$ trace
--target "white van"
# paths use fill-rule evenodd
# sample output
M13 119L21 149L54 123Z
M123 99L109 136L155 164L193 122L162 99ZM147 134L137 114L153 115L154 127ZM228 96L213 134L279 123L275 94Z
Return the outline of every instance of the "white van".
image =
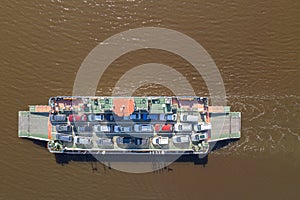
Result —
M89 145L93 142L92 141L90 137L85 137L75 136L74 138L75 144L78 144Z
M134 127L134 131L137 132L153 132L153 126L150 124L135 124Z
M189 143L190 141L190 137L187 135L180 135L178 136L173 136L172 140L173 138L173 142L174 144Z
M198 132L201 131L211 130L211 124L195 124L194 127L194 131Z
M189 124L185 123L187 124L182 123L184 124L178 123L177 122L174 126L174 130L177 132L191 132L192 130L192 124Z
M164 137L158 136L159 137L154 137L152 140L152 144L155 145L167 145L169 142L169 138L168 137Z
M97 132L110 132L111 129L109 125L95 125L94 127L94 131Z
M198 122L199 118L199 116L193 115L181 114L180 117L180 121L185 122Z

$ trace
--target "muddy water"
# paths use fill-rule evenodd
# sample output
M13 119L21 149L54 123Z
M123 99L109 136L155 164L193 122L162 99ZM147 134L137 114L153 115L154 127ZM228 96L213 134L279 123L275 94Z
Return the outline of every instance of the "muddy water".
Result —
M0 136L1 162L0 172L1 176L0 199L51 199L55 198L94 199L202 199L206 198L239 199L290 199L298 196L300 159L299 102L299 49L299 4L294 1L235 1L231 2L203 1L100 1L29 1L3 0L0 4L0 25L1 47L0 52L1 90L1 132ZM58 164L54 156L42 146L17 138L17 110L26 110L28 104L45 104L50 96L63 95L71 95L74 80L81 63L88 54L98 43L119 32L145 26L152 26L173 29L191 37L204 46L218 66L224 81L229 105L236 111L242 111L242 136L240 140L210 154L205 167L189 162L175 162L167 169L156 173L138 174L128 174L109 169L98 163L72 161L64 165ZM186 61L172 53L151 49L132 52L117 59L104 74L98 86L97 95L109 95L118 79L127 70L138 65L151 62L161 63L178 69L190 82L198 95L208 95L208 91L204 82ZM136 91L137 95L171 94L169 90L155 85L148 85Z

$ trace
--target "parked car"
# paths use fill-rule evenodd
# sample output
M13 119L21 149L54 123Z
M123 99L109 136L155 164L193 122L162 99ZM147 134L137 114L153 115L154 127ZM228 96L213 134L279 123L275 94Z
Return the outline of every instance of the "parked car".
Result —
M148 120L153 120L154 121L159 120L159 115L157 114L149 114L147 117Z
M111 114L106 114L105 117L106 120L109 121L113 121L114 120L114 116Z
M199 118L199 116L193 115L181 114L180 117L180 121L185 122L198 122Z
M125 137L119 137L116 139L116 143L119 144L128 145L130 144L139 146L142 145L146 144L148 141L147 139L141 138Z
M137 132L153 132L153 126L150 124L135 124L134 127L134 131Z
M87 117L88 116L84 115L70 114L69 117L68 116L70 122L83 122L87 121Z
M119 144L129 144L133 143L133 138L129 137L117 137L116 139L116 143Z
M72 135L58 134L56 134L56 139L61 141L68 142L72 142L73 140L73 139Z
M95 114L97 115L93 114L89 114L91 115L88 115L88 120L92 122L95 121L104 121L105 118L103 114Z
M148 120L148 115L144 113L143 114L141 113L133 113L135 114L131 114L129 117L128 119L128 117L124 117L124 119L131 120L141 120L145 121Z
M196 142L207 139L208 137L207 132L205 132L203 133L192 134L191 136L191 140L194 142Z
M92 141L90 137L86 137L76 136L74 138L75 144L90 145L92 144Z
M148 114L144 113L140 115L142 116L141 117L143 121L147 121L148 119Z
M172 132L173 130L173 125L171 124L155 124L155 131L158 132Z
M148 143L148 139L142 138L134 138L134 144L140 146L140 145L144 145Z
M111 130L111 129L110 125L95 125L94 127L94 131L97 132L110 132Z
M166 120L169 121L176 121L177 119L177 114L167 114L166 116Z
M92 132L93 130L91 126L83 125L79 125L81 126L74 126L74 129L75 135L88 136L92 136L93 132Z
M56 131L59 132L72 132L72 126L68 125L56 125Z
M160 114L159 117L160 120L163 121L176 121L177 119L177 114Z
M141 120L141 114L139 113L133 113L135 114L131 114L129 118L131 120Z
M81 132L92 132L92 127L90 126L85 125L82 125L74 127L74 131Z
M58 114L57 115L51 114L50 117L49 116L51 122L66 122L67 120L67 119L66 115Z
M130 126L116 126L118 125L114 126L114 132L132 132L132 127Z
M114 145L112 141L112 139L106 138L100 138L96 141L97 145L106 147L110 147Z
M173 138L172 139L174 144L187 143L191 142L190 141L190 137L187 135L184 135L180 136L173 136Z
M198 132L202 131L211 130L211 124L195 124L194 127L194 131Z
M159 137L154 137L152 140L152 144L155 145L167 145L169 142L169 138L168 137L164 137L158 136Z
M174 126L174 130L177 132L191 132L192 130L192 124L183 124L185 123L181 124L182 123L176 123Z

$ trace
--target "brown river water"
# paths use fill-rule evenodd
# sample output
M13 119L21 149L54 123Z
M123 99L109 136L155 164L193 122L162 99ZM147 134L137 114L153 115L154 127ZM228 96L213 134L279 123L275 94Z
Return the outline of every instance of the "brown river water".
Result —
M295 1L199 1L147 1L133 0L129 1L49 0L32 1L2 0L0 4L0 34L1 108L2 112L0 142L1 155L0 172L0 199L151 199L295 199L299 197L300 163L300 104L300 79L300 39L299 2ZM205 166L189 162L175 162L166 169L150 173L140 174L129 174L105 167L100 163L78 160L73 160L63 165L43 146L17 137L17 111L28 109L27 105L46 104L49 96L71 95L76 74L81 64L90 51L102 41L117 33L138 27L158 27L172 29L188 35L202 45L213 58L221 73L225 86L228 103L234 111L242 111L242 135L241 139L211 153ZM149 49L131 52L119 58L110 65L98 84L97 95L110 95L114 86L122 74L132 67L146 63L157 62L176 68L189 80L198 95L207 97L208 91L204 82L192 69L190 64L178 56L162 50ZM136 95L171 95L169 91L157 85L147 85L136 91Z

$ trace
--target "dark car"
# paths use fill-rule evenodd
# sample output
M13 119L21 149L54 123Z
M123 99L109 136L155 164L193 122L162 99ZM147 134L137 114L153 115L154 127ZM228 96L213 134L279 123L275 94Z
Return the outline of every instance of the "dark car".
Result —
M119 137L116 139L116 143L119 144L123 144L127 145L131 144L139 146L139 145L143 145L147 144L148 140L146 139L140 138L124 137Z
M143 145L147 144L148 140L149 139L139 138L135 138L134 140L134 144L137 145Z
M59 114L55 115L51 114L50 117L50 121L53 122L66 122L67 120L67 119L66 115L63 115Z
M133 138L129 137L119 137L116 139L116 143L119 144L132 144L133 142Z

